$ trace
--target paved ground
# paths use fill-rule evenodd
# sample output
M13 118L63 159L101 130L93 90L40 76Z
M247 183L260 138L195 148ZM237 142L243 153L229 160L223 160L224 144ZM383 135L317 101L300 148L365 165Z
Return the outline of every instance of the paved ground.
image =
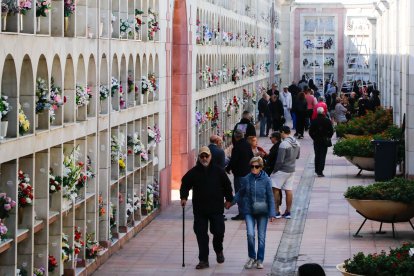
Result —
M186 266L182 268L182 210L177 200L139 234L94 273L100 276L113 275L270 275L272 266L281 265L295 269L303 263L314 262L321 264L328 275L341 275L334 267L359 251L370 252L379 252L397 246L403 241L412 239L414 234L408 223L396 223L397 239L392 239L391 226L386 224L382 227L387 233L383 235L375 234L379 227L379 223L367 221L360 233L364 238L353 238L354 234L363 220L342 196L348 186L373 183L374 179L372 172L363 172L362 176L356 177L358 169L342 158L333 156L331 147L328 153L325 171L326 178L310 177L305 173L313 169L313 144L306 133L305 139L301 140L301 157L297 164L297 172L295 182L297 192L309 190L308 194L301 193L301 198L294 199L294 204L303 204L302 197L307 196L310 200L308 206L295 206L297 212L304 212L304 228L295 232L295 240L287 243L297 244L297 249L286 247L286 241L281 243L282 237L288 237L300 224L293 219L289 221L282 219L268 225L264 266L265 270L244 270L243 266L247 258L247 246L244 222L227 220L226 225L226 232L224 244L224 253L226 260L224 264L217 264L211 245L210 268L202 271L195 270L198 252L195 236L192 230L192 206L186 206L185 248ZM268 138L260 138L259 144L268 149L271 145ZM237 212L235 206L226 213L229 218ZM298 189L299 185L313 185L311 189ZM286 273L278 272L272 275L292 275L291 271ZM296 256L292 258L283 258L293 252ZM274 262L275 257L280 262Z

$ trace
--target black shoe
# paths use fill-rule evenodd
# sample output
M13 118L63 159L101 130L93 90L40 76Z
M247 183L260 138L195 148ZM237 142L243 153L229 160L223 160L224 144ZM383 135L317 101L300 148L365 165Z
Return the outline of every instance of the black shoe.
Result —
M200 261L199 264L196 265L196 269L204 269L209 267L209 262L207 261Z
M320 174L317 174L318 177L325 177L323 173L318 173Z
M298 135L298 133L295 133L294 136L297 137Z
M224 222L225 221L227 221L227 219L225 215L223 215Z
M231 220L244 220L244 217L239 214L231 218Z
M216 253L217 259L216 257L217 263L224 263L225 259L223 253L224 252L219 252L221 253Z

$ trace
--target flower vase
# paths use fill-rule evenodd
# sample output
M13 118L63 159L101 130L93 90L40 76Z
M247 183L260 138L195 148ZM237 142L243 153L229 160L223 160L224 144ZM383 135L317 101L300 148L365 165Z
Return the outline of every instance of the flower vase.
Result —
M24 25L23 22L24 24L23 17L24 15L23 14L19 14L20 24L20 31L23 31L24 29Z
M2 139L7 136L8 121L1 121L0 124L0 139Z
M64 34L66 35L68 30L69 24L69 17L64 17Z
M1 14L2 24L2 30L5 31L6 31L7 25L7 12L5 12Z
M36 24L37 29L36 30L38 34L40 31L40 16L35 19L37 19Z

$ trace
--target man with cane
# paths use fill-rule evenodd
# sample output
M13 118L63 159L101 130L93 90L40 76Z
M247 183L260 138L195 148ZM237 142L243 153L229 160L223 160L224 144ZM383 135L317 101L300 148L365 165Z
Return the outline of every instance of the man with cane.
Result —
M223 263L225 259L223 253L223 243L225 228L223 215L224 211L224 197L228 205L233 199L231 183L227 175L223 169L211 163L211 153L208 147L204 146L200 148L196 165L192 168L183 176L180 190L181 206L185 207L190 189L193 189L193 195L194 231L196 235L199 249L199 263L195 269L203 269L209 267L209 246L208 225L210 222L210 231L213 235L213 247L216 254L216 259L218 263Z

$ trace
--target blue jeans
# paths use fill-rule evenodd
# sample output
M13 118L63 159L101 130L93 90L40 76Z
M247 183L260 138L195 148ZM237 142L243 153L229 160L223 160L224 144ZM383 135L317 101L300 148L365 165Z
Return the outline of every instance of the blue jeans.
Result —
M291 110L290 112L292 120L292 128L295 129L296 129L296 113Z
M241 187L241 183L240 181L242 177L238 176L234 176L234 189L236 194L240 189ZM237 204L238 206L238 211L240 216L243 216L243 211L242 213L243 207L243 203L241 199Z
M247 232L248 252L249 258L255 259L262 262L264 261L265 245L266 231L268 220L268 215L256 215L246 214L245 217ZM255 226L257 222L258 242L258 248L257 255L256 257L255 242Z
M260 120L260 136L263 137L261 136L266 136L266 130L267 122L267 118L265 117L261 117Z

